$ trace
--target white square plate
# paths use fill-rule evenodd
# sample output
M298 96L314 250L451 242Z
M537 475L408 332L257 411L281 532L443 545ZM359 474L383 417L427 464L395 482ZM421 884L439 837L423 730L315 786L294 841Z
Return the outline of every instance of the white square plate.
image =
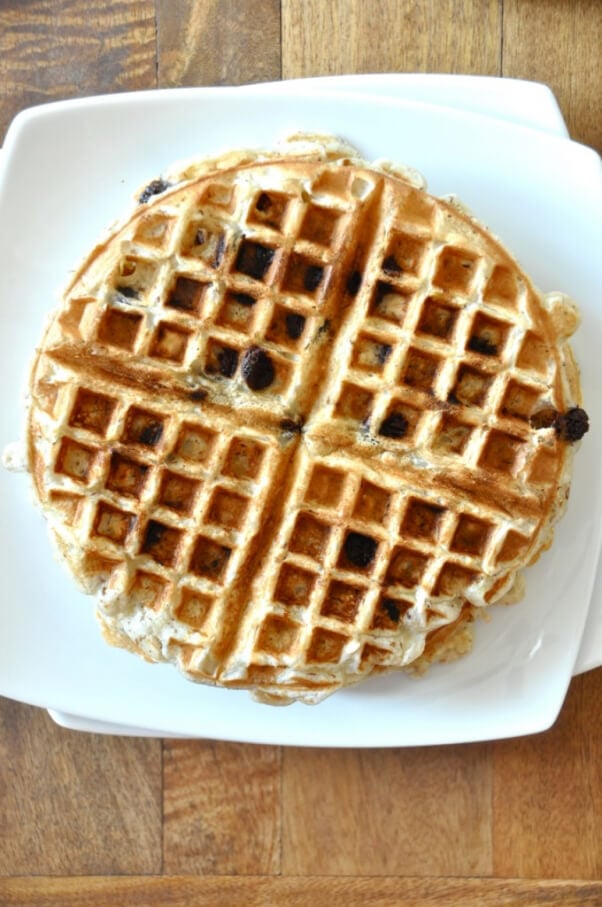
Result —
M128 208L133 191L175 160L232 147L268 147L285 134L300 130L340 133L370 158L384 157L407 162L424 173L434 194L457 193L505 243L543 290L561 289L577 299L585 321L573 344L581 364L585 399L593 426L578 453L570 507L558 529L554 549L527 573L527 596L517 608L494 608L491 623L479 622L474 653L456 664L435 668L420 681L402 676L382 677L336 695L315 708L275 709L252 702L247 693L217 690L187 683L170 666L151 666L103 643L93 618L93 601L78 593L52 557L43 521L30 503L28 477L0 474L3 515L0 538L4 592L0 606L0 694L97 720L169 733L258 742L330 746L392 746L459 742L532 733L549 727L560 709L577 657L595 573L601 530L602 398L598 389L597 364L602 336L602 315L598 300L602 283L602 183L599 157L592 151L562 138L484 116L426 104L352 95L275 91L268 86L242 89L196 89L123 95L50 105L20 114L7 135L0 185L0 310L5 378L0 389L2 447L22 434L19 395L45 317L55 304L55 291L109 222Z

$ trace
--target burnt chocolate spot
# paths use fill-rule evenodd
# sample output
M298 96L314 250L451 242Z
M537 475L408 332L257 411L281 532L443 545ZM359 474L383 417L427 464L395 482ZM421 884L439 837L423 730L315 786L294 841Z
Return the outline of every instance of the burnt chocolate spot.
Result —
M126 285L119 285L115 288L117 293L124 297L128 299L134 299L138 298L139 294L138 290L134 287Z
M241 305L247 307L251 307L255 305L256 299L252 296L246 293L239 292L231 294L231 298L236 302Z
M253 346L245 352L242 363L242 376L249 388L256 391L264 389L271 385L275 378L275 371L273 363L269 355L259 347Z
M297 340L301 335L305 325L306 318L300 314L292 313L286 315L285 318L286 332L290 339Z
M379 435L396 439L404 437L407 432L408 426L407 420L400 412L393 412L382 422L378 432Z
M529 420L531 427L537 430L554 427L559 413L551 406L547 406L532 414Z
M384 260L382 266L382 270L386 273L392 275L399 275L403 270L393 255L388 255Z
M145 187L138 200L139 204L147 203L151 197L167 190L171 184L161 178L158 178L153 180Z
M371 537L355 532L350 532L347 536L344 545L344 552L346 557L351 563L360 568L368 567L373 561L377 548L377 542Z
M468 349L483 355L497 355L498 349L496 345L484 337L474 336L470 338L468 345Z
M255 242L244 240L240 246L237 256L235 266L238 271L259 280L263 279L274 258L275 250Z
M358 292L360 288L362 281L362 275L360 271L354 269L349 275L347 279L346 286L347 291L351 296L355 296Z
M379 344L376 350L376 354L377 360L379 364L385 364L389 357L392 351L391 345L387 344Z
M383 599L381 603L381 608L385 611L387 615L393 622L398 623L400 618L401 613L399 608L393 600L389 599Z
M226 242L224 234L220 234L217 242L213 260L212 265L215 268L219 267L222 262L226 246Z
M586 412L581 407L572 407L566 413L558 415L555 421L555 427L558 437L562 440L572 443L580 440L589 429L589 420Z
M150 446L155 446L159 441L163 432L163 425L159 422L152 422L144 426L138 436L139 443L140 443Z
M296 422L291 419L283 419L279 424L280 429L287 433L301 433L303 428L303 421Z
M238 351L226 347L219 350L217 354L218 366L220 374L225 377L229 378L233 376L236 370L238 363Z
M315 265L309 265L306 270L304 276L304 287L308 292L312 292L316 290L320 284L322 280L324 270L323 267Z

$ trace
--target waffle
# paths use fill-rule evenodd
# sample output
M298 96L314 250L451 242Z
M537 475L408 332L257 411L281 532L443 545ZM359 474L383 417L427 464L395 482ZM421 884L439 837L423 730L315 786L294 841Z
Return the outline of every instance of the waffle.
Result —
M191 680L249 690L266 703L317 702L337 689L379 672L422 667L466 652L472 617L517 589L517 574L546 548L568 495L573 447L587 428L576 367L567 340L578 324L576 307L560 294L541 295L498 241L456 203L427 195L414 171L366 163L347 146L316 138L269 154L242 152L184 165L142 190L136 209L95 248L74 276L44 336L33 366L28 427L29 470L59 553L85 592L97 594L99 619L107 640L154 661L171 661Z

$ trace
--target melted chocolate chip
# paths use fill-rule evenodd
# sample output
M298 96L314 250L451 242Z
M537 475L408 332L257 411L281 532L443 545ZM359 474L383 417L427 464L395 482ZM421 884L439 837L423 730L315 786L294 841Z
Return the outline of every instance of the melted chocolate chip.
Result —
M301 433L303 428L303 421L296 422L291 419L283 419L279 424L280 429L287 433Z
M151 197L165 191L170 188L170 184L160 177L151 181L144 189L139 197L138 202L141 204L148 202Z
M297 340L302 335L306 320L304 316L294 313L285 315L286 332L290 339Z
M218 351L217 356L219 371L222 376L229 378L233 376L236 370L238 363L238 351L225 347Z
M387 344L379 344L377 348L376 353L377 359L379 364L385 364L389 357L391 353L392 349L391 345Z
M126 285L118 285L115 289L121 296L130 299L134 299L138 298L139 293L137 289L134 287Z
M238 271L259 280L263 279L274 258L275 250L252 241L243 241L239 249L235 266Z
M330 330L330 320L325 319L318 331L317 337L321 337L324 334L328 333Z
M139 433L138 438L139 443L151 446L155 446L161 438L163 431L163 426L161 422L153 422L146 425Z
M581 407L572 407L566 413L558 415L555 421L555 428L559 438L570 443L580 440L589 429L589 420L586 412Z
M265 212L269 210L272 206L272 201L270 197L267 193L263 192L258 197L255 207L258 211Z
M549 428L553 427L555 425L558 415L557 411L550 405L539 410L532 414L529 420L531 427L537 430Z
M393 600L389 599L384 599L381 603L381 608L385 611L387 615L393 622L398 623L400 618L401 613L399 608Z
M320 284L322 280L324 270L323 267L315 265L309 265L306 270L304 276L304 287L308 292L312 292L316 290Z
M274 366L270 357L265 351L255 346L250 348L245 352L242 363L242 376L249 388L256 391L264 389L272 384L275 378L275 371Z
M251 307L255 305L256 299L252 296L248 294L240 292L230 294L233 300L239 304L246 307Z
M351 296L355 296L358 292L362 282L362 274L357 270L353 270L349 275L347 279L346 286L346 290Z
M470 337L468 344L468 349L483 355L497 355L498 351L497 346L486 338L477 336Z
M167 527L152 519L148 524L146 530L144 541L143 551L147 551L160 542L167 528Z
M389 255L384 260L382 266L382 270L386 273L392 275L396 275L401 273L402 269L393 255Z
M379 435L396 439L404 437L407 433L408 425L407 419L399 412L393 412L382 422L378 431Z
M192 391L189 395L189 399L193 402L201 402L206 399L208 393L204 390L199 389Z
M215 268L219 267L223 259L224 254L226 246L226 242L224 234L220 234L217 242L213 260L212 265Z
M167 302L170 307L185 311L194 311L197 305L198 299L204 285L193 279L185 277L178 277L174 288Z
M350 532L347 536L344 545L344 552L346 557L351 563L360 568L368 567L373 561L377 548L377 542L371 537L355 532Z

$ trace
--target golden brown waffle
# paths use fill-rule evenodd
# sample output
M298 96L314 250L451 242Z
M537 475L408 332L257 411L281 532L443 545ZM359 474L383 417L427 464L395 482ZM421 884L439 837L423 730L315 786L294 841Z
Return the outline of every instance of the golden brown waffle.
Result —
M266 701L316 700L369 674L456 655L468 648L464 629L475 611L499 599L513 587L518 569L531 562L551 540L551 528L567 497L572 444L586 429L576 370L566 339L578 324L574 307L560 295L542 297L499 243L460 208L427 195L410 176L367 165L347 150L318 144L282 155L232 155L181 171L176 184L151 183L134 213L91 253L72 281L42 343L32 374L28 454L36 491L64 559L86 591L98 593L98 614L108 639L152 659L173 661L193 680L250 689Z

